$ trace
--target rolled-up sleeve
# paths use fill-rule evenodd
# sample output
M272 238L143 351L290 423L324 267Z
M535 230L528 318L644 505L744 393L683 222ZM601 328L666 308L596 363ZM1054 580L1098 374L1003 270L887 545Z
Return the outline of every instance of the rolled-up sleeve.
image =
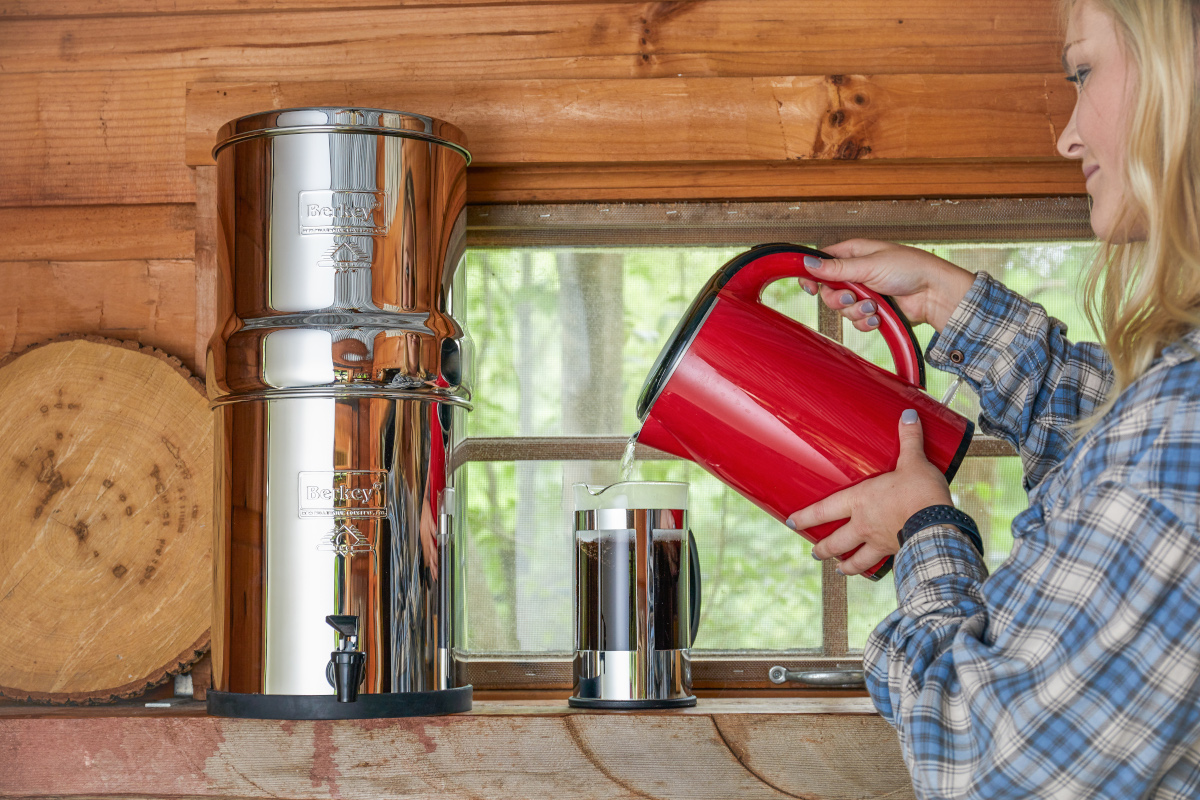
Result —
M1037 485L1052 467L1064 458L1075 438L1073 425L1088 415L1102 402L1112 384L1112 365L1103 347L1094 343L1072 343L1066 338L1067 326L1047 314L1045 309L1008 289L986 273L979 272L972 287L940 333L933 336L925 358L934 367L961 376L981 398L980 430L1004 439L1019 448L1027 489Z

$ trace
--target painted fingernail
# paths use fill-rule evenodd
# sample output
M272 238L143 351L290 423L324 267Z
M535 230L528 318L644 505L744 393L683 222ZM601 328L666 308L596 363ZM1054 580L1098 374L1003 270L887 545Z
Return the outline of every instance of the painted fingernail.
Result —
M803 263L806 268L811 269L820 269L823 265L823 260L819 257L808 255L803 256Z
M868 301L863 303L861 307L861 312L868 314L873 314L877 310L875 305L872 301Z
M844 305L849 305L855 302L856 299L854 294L850 292L845 292L839 297L840 302Z
M869 327L876 327L880 325L880 321L878 316L871 316L867 318L866 322Z
M840 575L845 575L840 566L839 566L835 568L835 571Z
M814 552L811 553L811 554L814 560L820 561L822 560L820 556L819 556Z
M803 289L809 294L815 296L817 292L816 288L812 286L807 285L803 285Z
M795 522L789 518L785 522L786 526L793 530L797 527Z
M907 409L902 412L901 418L901 422L906 425L915 424L918 420L918 413L913 409Z

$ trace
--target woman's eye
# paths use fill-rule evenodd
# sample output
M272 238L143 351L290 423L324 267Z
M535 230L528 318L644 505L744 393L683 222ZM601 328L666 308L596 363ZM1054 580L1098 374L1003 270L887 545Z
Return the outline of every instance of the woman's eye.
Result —
M1082 88L1086 79L1090 73L1090 68L1086 67L1080 67L1076 69L1075 74L1067 76L1066 80L1067 80L1075 85L1077 89Z

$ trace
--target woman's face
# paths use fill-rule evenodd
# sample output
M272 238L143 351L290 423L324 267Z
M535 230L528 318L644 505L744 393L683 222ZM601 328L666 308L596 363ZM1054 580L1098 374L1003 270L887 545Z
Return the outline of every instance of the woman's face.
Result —
M1058 141L1058 150L1064 157L1081 160L1088 193L1092 200L1091 225L1097 236L1104 241L1119 243L1143 237L1142 225L1134 223L1119 224L1118 218L1126 191L1124 176L1126 134L1135 92L1136 68L1126 53L1111 17L1088 0L1079 0L1073 7L1068 24L1063 63L1069 79L1076 84L1078 95L1073 114Z

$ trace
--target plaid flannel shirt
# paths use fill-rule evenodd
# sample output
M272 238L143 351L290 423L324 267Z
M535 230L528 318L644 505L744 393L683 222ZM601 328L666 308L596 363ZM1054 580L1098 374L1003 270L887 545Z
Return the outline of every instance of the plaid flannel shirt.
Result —
M981 397L980 429L1012 442L1021 452L1030 507L1013 520L1013 552L992 576L964 536L951 527L930 527L910 539L895 558L898 607L870 636L864 655L870 693L878 710L896 727L919 798L1200 798L1200 360L1200 330L1173 344L1076 445L1069 426L1095 408L1111 385L1111 365L1100 345L1068 343L1065 326L982 272L927 354L929 364L963 376Z

